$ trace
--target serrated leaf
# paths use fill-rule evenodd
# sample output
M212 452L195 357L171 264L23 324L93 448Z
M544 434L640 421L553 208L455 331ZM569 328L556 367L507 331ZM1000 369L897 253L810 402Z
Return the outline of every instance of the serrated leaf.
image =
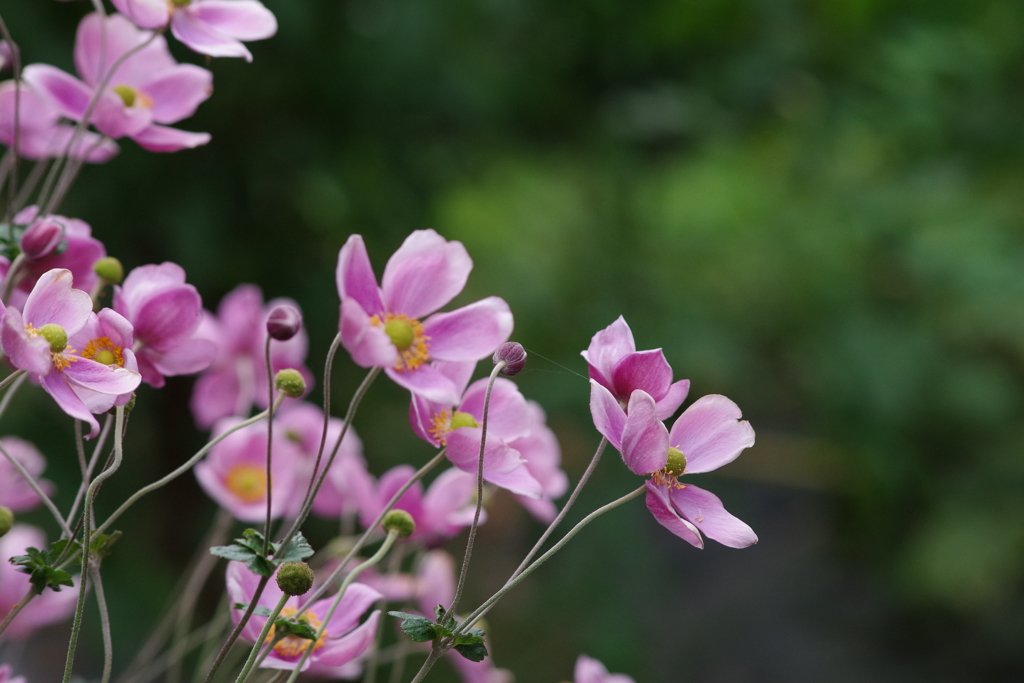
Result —
M122 535L122 531L116 531L108 535L102 534L91 540L90 545L90 554L94 555L100 558L104 558L109 556L111 547L119 540Z
M480 662L487 657L488 653L485 646L482 642L468 644L457 644L454 648L465 658L475 662Z
M477 633L473 633L471 632L459 635L456 639L456 644L472 644L484 642L484 634L481 630Z
M400 628L415 642L426 642L436 639L439 635L435 625L427 618L402 612L389 612L389 616L394 616L403 619Z
M259 555L252 555L246 562L247 567L254 573L262 577L268 577L272 576L275 570L274 564L269 560Z
M253 552L249 549L234 545L216 546L210 548L210 553L216 556L235 561L246 561L253 556Z
M290 634L304 639L311 640L316 639L316 629L304 621L300 620L296 621L286 617L279 617L275 622L275 635L280 634Z
M253 614L259 616L268 617L272 614L273 610L265 606L257 605L253 610ZM234 609L247 610L249 606L249 603L234 603Z
M27 554L10 558L11 564L18 566L18 571L29 575L33 590L39 595L48 587L55 591L59 592L62 586L73 586L72 577L68 572L51 567L49 553L45 553L35 548L26 548Z
M275 546L274 553L273 562L278 565L285 562L300 562L313 555L314 551L301 532L297 532L288 545L287 548L281 549Z

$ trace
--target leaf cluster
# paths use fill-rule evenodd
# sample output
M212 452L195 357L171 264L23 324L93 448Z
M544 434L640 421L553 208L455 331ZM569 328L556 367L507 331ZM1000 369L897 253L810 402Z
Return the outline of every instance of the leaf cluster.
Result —
M287 562L300 562L313 555L314 551L302 534L298 532L283 550L280 543L269 543L269 553L264 554L264 548L268 547L264 536L255 529L249 528L244 531L241 538L236 538L231 545L213 547L209 551L216 556L230 560L244 562L253 573L263 577L271 577L278 565Z
M446 638L452 638L458 624L454 617L447 615L442 605L437 605L434 610L436 622L425 617L398 611L390 611L389 615L403 620L399 627L415 642L439 641ZM488 654L484 643L485 631L480 629L471 629L454 637L454 649L467 659L477 662L482 661Z
M64 539L52 543L46 552L33 547L26 548L27 554L11 557L9 563L19 566L18 571L30 575L30 581L36 594L41 594L48 587L57 592L61 591L61 586L74 586L70 573L55 567L65 554L66 549L70 554L80 549L80 543ZM104 547L108 537L104 535L96 540L104 539L100 544L90 543L91 546Z

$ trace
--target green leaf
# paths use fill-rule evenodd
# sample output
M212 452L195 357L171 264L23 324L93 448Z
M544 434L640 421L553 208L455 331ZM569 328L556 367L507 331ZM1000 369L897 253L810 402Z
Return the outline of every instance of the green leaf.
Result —
M59 544L59 549L63 549L68 541L61 541L52 545L50 552L44 552L32 547L26 549L26 555L15 556L9 559L10 563L19 567L18 571L29 575L33 590L39 595L48 587L55 591L59 592L62 586L73 586L72 576L67 572L52 567L51 555L56 556L60 552L54 552L53 548Z
M488 654L486 648L482 642L468 644L457 644L454 648L465 658L475 662L479 662L486 658Z
M438 632L437 626L428 619L424 617L401 612L388 612L389 615L403 619L400 628L415 642L425 642L434 640L443 635Z
M484 641L485 632L479 629L473 629L468 632L460 635L456 639L456 644L472 644L485 642Z
M273 558L274 564L278 565L285 562L300 562L313 555L314 551L301 532L297 532L286 548L281 550L275 545Z
M109 535L102 534L92 539L90 543L90 554L100 558L104 558L109 556L111 547L118 541L122 534L122 531L116 531Z
M303 639L312 640L316 639L316 629L306 622L301 619L297 620L289 617L279 617L275 621L274 625L276 630L274 635L285 634L291 634Z
M253 573L263 577L269 577L273 574L275 565L263 555L264 537L256 529L249 528L244 531L241 538L236 538L231 545L223 546L216 546L210 549L211 554L230 560L244 562Z
M273 610L264 606L258 605L253 609L253 614L259 616L268 617L272 614ZM249 606L249 603L234 603L233 608L241 610L247 610Z

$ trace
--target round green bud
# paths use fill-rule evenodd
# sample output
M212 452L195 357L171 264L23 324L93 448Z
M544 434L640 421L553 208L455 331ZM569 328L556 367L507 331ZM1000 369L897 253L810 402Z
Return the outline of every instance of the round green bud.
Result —
M415 523L412 517L407 511L394 509L386 514L382 522L382 528L386 531L397 530L400 537L406 538L412 535L415 530Z
M412 345L415 338L415 330L412 324L408 320L397 318L387 322L384 328L385 332L398 350L403 351L409 349Z
M665 469L667 473L674 476L678 476L684 473L687 463L684 453L680 450L674 447L670 447L668 451L666 468Z
M0 537L4 536L12 528L15 518L13 512L8 508L0 505Z
M101 279L110 284L119 284L123 281L124 275L123 267L120 261L116 258L108 256L100 259L95 262L93 266L93 270Z
M39 334L49 342L52 353L60 353L67 347L68 341L68 337L66 331L59 325L51 323L44 325L38 329Z
M293 596L303 595L310 590L313 584L314 576L312 569L304 562L286 562L279 567L276 577L277 585L285 594Z
M469 413L456 411L453 415L450 422L450 429L453 430L463 427L469 427L473 428L478 427L478 424L474 417Z
M282 369L275 375L275 387L287 397L296 398L300 397L306 392L306 383L300 372L294 369Z
M124 85L123 84L114 87L113 89L116 94L119 95L126 107L130 107L134 105L136 98L135 89L130 86Z

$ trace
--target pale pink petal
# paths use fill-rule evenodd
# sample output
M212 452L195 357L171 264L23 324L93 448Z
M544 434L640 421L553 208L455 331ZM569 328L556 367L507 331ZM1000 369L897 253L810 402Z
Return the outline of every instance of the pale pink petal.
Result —
M434 607L438 605L449 606L454 598L455 590L455 562L451 555L442 550L433 550L426 553L420 563L417 573L419 584L418 604L419 608L424 614L433 616Z
M95 418L82 401L74 392L69 385L61 372L54 371L43 377L41 381L43 387L57 403L60 408L68 415L87 424L91 427L87 438L94 438L99 433L99 425Z
M44 64L34 64L26 67L23 72L23 77L26 82L61 111L67 117L76 120L81 120L87 109L92 96L92 90L86 84L67 73L55 67Z
M363 367L392 367L398 359L398 351L382 327L371 324L370 317L356 300L347 297L342 299L340 314L340 330L343 344L355 363Z
M493 353L495 349L510 337L513 327L513 317L507 303L498 297L489 297L454 311L432 315L423 324L424 333L430 338L429 347L431 357L439 360L456 361L476 361Z
M459 396L453 381L429 364L425 364L413 371L399 372L390 367L384 369L388 376L398 385L435 402L447 405L453 405L458 402Z
M190 8L195 17L218 31L243 41L249 41L269 38L277 32L277 21L273 14L262 4L256 0L203 0Z
M252 56L248 49L238 40L216 29L194 16L194 14L186 9L181 9L174 12L171 22L171 29L173 34L177 39L196 52L215 57L243 57L247 62L252 62Z
M172 152L195 148L209 143L211 139L210 133L198 133L152 124L130 135L133 140L146 150L154 152Z
M388 261L382 280L383 298L388 311L395 313L402 313L414 318L421 318L433 312L450 302L464 287L472 267L472 262L462 243L455 241L447 241L433 230L421 230L412 232ZM466 358L438 356L445 359L462 360Z
M44 376L50 372L53 367L49 342L39 336L29 336L25 330L25 324L21 314L15 307L7 308L0 324L0 342L11 363L15 367L40 376Z
M343 634L358 626L362 614L372 607L374 603L383 597L382 593L363 583L355 582L348 587L331 619L327 624L327 630L332 634ZM310 606L311 611L323 618L334 600L334 595L329 598L317 601Z
M450 406L430 401L416 394L412 394L410 404L410 423L415 434L435 447L440 445L439 438L430 431L434 426L434 418L444 410L451 410Z
M626 419L623 430L621 452L625 463L635 474L646 475L661 470L666 466L669 444L669 434L663 423L657 418L655 402L651 396L640 390L635 390L630 398Z
M629 397L635 389L642 390L649 394L657 401L665 396L672 381L672 370L667 362L661 349L656 349L628 354L615 365L612 375L616 395L620 397Z
M140 86L139 90L153 100L152 111L153 121L160 124L175 123L194 114L199 104L209 98L212 93L212 72L191 64L181 64L157 74Z
M169 5L167 0L111 0L116 9L125 15L141 28L148 29L154 29L166 25L170 18Z
M719 498L713 494L691 484L687 484L681 489L671 489L670 494L671 502L680 516L689 521L708 537L728 547L743 548L755 544L758 540L756 535L748 525L726 511Z
M368 316L382 314L384 310L376 280L366 249L364 241L360 235L351 235L341 249L336 270L336 282L339 296L343 301L347 298L354 299Z
M208 429L219 419L234 415L239 402L240 389L237 375L230 371L206 373L196 381L190 403L191 410L197 425L203 429Z
M613 388L612 375L616 363L629 353L633 353L636 349L632 334L622 315L611 325L595 334L588 349L580 353L588 363L591 377L610 390Z
M507 472L493 471L485 471L484 478L487 482L508 490L513 493L535 499L540 499L543 495L543 490L540 484L524 465L512 470Z
M601 662L581 654L577 661L574 672L574 683L635 683L634 679L628 676L621 674L609 674L605 666Z
M23 309L23 315L26 322L38 327L47 324L56 324L61 326L69 336L74 335L86 324L92 311L92 301L88 293L73 288L73 277L71 271L64 269L53 269L45 273L40 277L28 298Z
M498 437L508 441L527 436L530 432L532 425L531 414L526 401L513 381L498 377L492 387L488 420L488 439ZM482 425L484 401L486 396L487 378L482 378L471 385L466 391L457 410L473 415L477 422Z
M317 665L335 667L343 665L362 654L374 640L381 611L374 611L364 623L341 638L328 640L323 647L317 652L316 661Z
M721 395L709 395L700 398L684 411L674 424L670 433L670 445L680 449L687 459L686 473L700 473L714 470L736 459L742 450L753 445L755 438L754 431L747 421L740 421L741 411L733 401Z
M609 391L609 390L592 378L591 383L591 391L590 408L594 424L598 431L617 449L621 451L621 440L626 418L626 413Z
M658 522L674 534L685 540L695 547L703 550L704 544L703 539L695 526L683 518L676 512L665 487L657 485L650 481L646 481L647 490L646 499L647 507Z
M73 388L77 385L95 392L116 395L120 395L133 392L138 386L141 380L139 373L128 368L114 365L108 366L90 359L78 357L77 361L71 363L63 372L67 381L72 383Z
M428 528L423 530L428 535L438 535L446 538L455 535L464 525L461 514L467 507L472 508L476 489L476 481L474 476L457 468L450 468L437 477L428 488L423 499L423 516Z
M124 16L117 14L108 15L105 19L95 12L82 18L77 29L74 54L76 70L85 82L93 87L98 86L117 61L130 50L134 50L151 38L152 33L138 28ZM147 45L122 61L109 80L109 87L120 85L138 86L138 75L145 73L151 74L175 64L163 39L159 35ZM165 4L163 24L167 20Z
M558 508L551 500L546 498L538 500L523 496L516 496L516 498L523 507L535 518L542 523L549 524L554 520L558 513Z
M141 359L144 354L149 362L162 376L172 376L192 374L206 369L212 362L216 355L216 346L207 340L194 338L168 351L164 352L144 348L139 352L141 372ZM154 387L159 386L147 380Z
M690 386L690 380L681 380L672 384L663 398L656 401L658 416L659 420L665 420L672 416L679 407L686 400Z

